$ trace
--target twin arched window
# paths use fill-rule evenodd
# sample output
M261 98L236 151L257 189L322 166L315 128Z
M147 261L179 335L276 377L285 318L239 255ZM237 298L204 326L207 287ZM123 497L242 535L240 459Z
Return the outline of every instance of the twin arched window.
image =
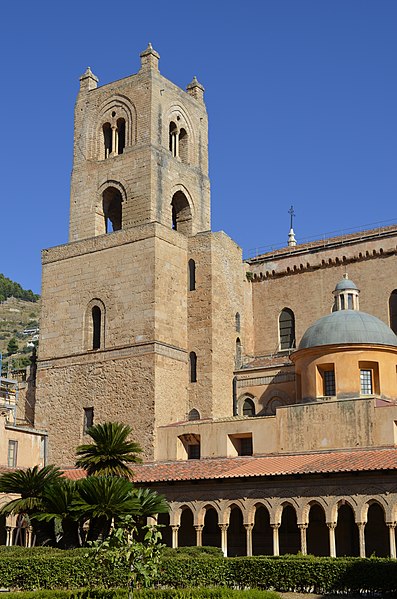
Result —
M279 346L281 351L291 349L295 347L295 322L294 313L288 308L284 308L281 312L279 319Z
M102 128L103 133L104 153L105 159L111 156L114 156L122 154L124 150L126 141L126 123L124 118L118 118L114 123L105 122ZM116 113L113 110L112 117L116 117Z
M169 125L169 149L173 157L179 157L183 163L188 163L188 137L186 129L178 126L174 121L171 121Z

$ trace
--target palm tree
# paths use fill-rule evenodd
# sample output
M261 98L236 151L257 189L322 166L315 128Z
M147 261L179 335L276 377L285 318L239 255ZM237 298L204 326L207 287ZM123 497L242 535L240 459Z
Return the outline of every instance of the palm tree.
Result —
M102 476L116 476L131 479L132 473L129 464L136 463L141 461L137 454L142 451L138 444L127 439L132 430L130 426L120 423L106 422L106 423L94 425L87 430L87 434L93 439L94 443L81 445L77 447L76 452L79 457L76 462L76 465L85 469L89 475Z
M112 523L112 519L117 519L127 515L134 515L139 514L140 504L134 495L134 487L131 482L123 478L119 478L112 476L92 476L80 481L77 486L79 496L72 502L72 508L78 516L85 520L90 520L89 530L87 537L87 541L97 540L101 535L104 539L108 536Z
M76 482L66 479L62 479L55 481L44 489L42 499L42 511L31 516L38 521L51 522L57 528L62 530L61 538L58 544L62 549L68 549L76 547L81 544L79 533L79 528L78 515L70 508L77 497Z
M0 492L4 493L21 495L20 497L10 501L0 509L0 515L19 514L25 514L29 517L43 508L43 494L46 488L60 479L61 475L59 468L49 465L40 469L38 466L24 470L17 470L13 472L6 473L0 476ZM54 540L53 529L45 526L39 526L33 519L32 524L36 536L36 540L41 543Z
M6 473L0 476L0 492L4 493L20 495L20 498L12 500L1 508L0 514L4 515L24 513L30 515L34 512L41 509L43 493L46 487L61 478L61 473L58 467L50 465L42 468L35 466L26 470L18 470Z
M144 535L144 530L143 528L146 524L146 518L149 517L154 516L160 513L169 513L169 505L164 495L158 494L158 493L147 488L134 488L134 496L138 501L140 506L139 511L139 515L135 518L138 530L138 538L142 539Z

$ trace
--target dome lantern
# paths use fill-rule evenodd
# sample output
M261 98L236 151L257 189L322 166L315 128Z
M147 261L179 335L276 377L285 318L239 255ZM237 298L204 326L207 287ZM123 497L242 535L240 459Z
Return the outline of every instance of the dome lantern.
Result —
M347 273L345 273L342 280L337 284L333 293L335 300L333 311L346 310L354 310L359 311L359 295L360 291L357 287L354 282L349 279Z

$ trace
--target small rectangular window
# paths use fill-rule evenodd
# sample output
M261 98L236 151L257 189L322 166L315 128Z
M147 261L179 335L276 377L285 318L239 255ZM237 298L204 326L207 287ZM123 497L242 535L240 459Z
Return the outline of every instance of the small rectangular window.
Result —
M14 440L9 440L8 445L8 459L7 463L9 468L15 468L17 465L18 442Z
M326 370L323 372L324 390L324 396L335 396L335 371L333 370Z
M371 369L361 369L360 372L360 391L362 395L371 395L373 394L373 390L372 371Z
M239 455L244 456L252 456L253 454L253 450L252 437L246 437L240 439L240 450Z
M189 444L187 447L188 459L200 459L200 444Z
M87 429L93 426L94 420L94 408L92 407L87 407L89 408L84 408L84 420L83 431L85 435L87 433Z

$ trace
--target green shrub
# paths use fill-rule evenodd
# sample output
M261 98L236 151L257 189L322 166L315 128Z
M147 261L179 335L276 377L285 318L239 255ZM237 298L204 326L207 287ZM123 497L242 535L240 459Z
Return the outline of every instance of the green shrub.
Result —
M133 592L132 599L280 599L279 595L273 592L249 590L243 591L238 591L230 589L214 588L196 589L183 589L179 590L169 589L147 589ZM79 589L81 590L63 591L46 591L7 593L2 594L3 599L113 599L128 599L128 591L125 589L116 589L112 590L104 589Z
M176 548L164 547L162 551L162 558L173 558L182 557L180 558L191 557L193 558L198 557L214 557L223 558L223 553L220 547L204 546L199 547L197 546L187 546L185 547L180 547Z
M397 560L377 558L362 559L358 558L322 558L298 556L225 558L209 555L202 557L187 555L182 552L175 557L162 557L158 586L169 587L159 595L159 599L193 599L192 595L180 594L182 589L197 587L218 587L211 589L211 595L199 595L200 599L204 598L216 599L231 588L272 589L279 591L298 591L354 593L360 591L383 594L390 593L397 597ZM37 589L126 588L129 577L128 568L101 567L99 563L87 557L90 552L85 549L68 551L46 548L28 549L12 547L0 549L0 588L30 590ZM142 594L138 597L149 599L155 596ZM75 595L76 599L85 599L89 595ZM113 597L104 594L91 597ZM255 594L249 598L259 599ZM71 599L74 595L64 595ZM20 593L17 598L24 599Z

